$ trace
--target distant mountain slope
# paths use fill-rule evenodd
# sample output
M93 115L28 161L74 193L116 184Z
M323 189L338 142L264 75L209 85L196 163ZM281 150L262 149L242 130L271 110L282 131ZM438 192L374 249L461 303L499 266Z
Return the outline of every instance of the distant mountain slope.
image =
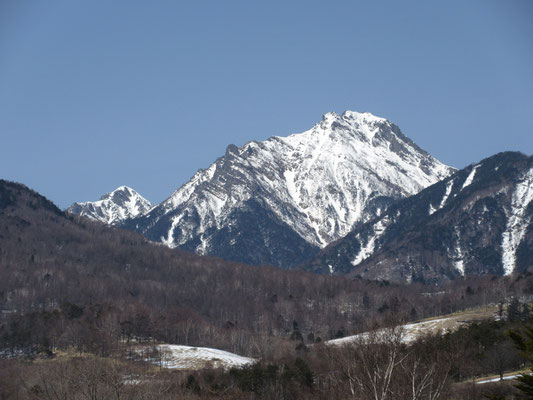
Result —
M146 212L152 208L152 204L138 193L134 190L126 186L121 186L113 191L102 196L99 201L79 202L73 203L66 211L106 223L115 225L120 223L127 219L136 217Z
M22 207L31 210L39 210L39 212L46 212L55 215L64 216L64 213L50 201L43 196L22 184L0 179L0 215L5 216L9 216L12 212L16 212Z
M393 200L409 196L449 175L454 170L444 165L420 148L400 132L399 128L387 120L370 114L347 111L341 115L329 113L309 131L284 138L273 137L263 142L250 142L239 148L233 145L228 146L226 153L207 169L198 171L190 181L177 190L166 200L146 214L124 223L125 227L141 232L150 239L167 245L253 264L270 264L286 267L293 266L329 243L345 235L357 224L368 220L383 212Z
M384 215L358 227L343 238L325 248L311 261L303 265L304 269L322 273L353 274L372 279L381 279L397 281L439 281L467 274L489 274L506 275L533 267L533 157L506 151L460 170L450 177L427 188L416 195L393 204Z

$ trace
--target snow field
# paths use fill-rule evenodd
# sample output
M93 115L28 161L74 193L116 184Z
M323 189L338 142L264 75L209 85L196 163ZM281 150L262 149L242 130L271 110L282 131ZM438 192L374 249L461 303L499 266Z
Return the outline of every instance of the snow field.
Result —
M207 368L220 368L229 369L235 367L242 367L253 364L257 361L251 358L240 356L236 354L225 351L212 348L199 347L195 347L180 345L163 344L155 346L147 346L136 350L136 354L140 354L148 361L164 368L186 370L197 370ZM158 351L152 352L154 348Z

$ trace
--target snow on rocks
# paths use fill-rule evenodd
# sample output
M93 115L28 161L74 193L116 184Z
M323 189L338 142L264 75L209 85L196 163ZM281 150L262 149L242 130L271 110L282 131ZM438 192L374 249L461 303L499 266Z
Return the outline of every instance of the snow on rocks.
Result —
M228 147L226 154L205 170L200 170L184 185L163 202L153 214L154 224L166 214L197 216L198 221L176 230L174 223L169 223L166 235L162 237L165 244L174 248L199 237L211 227L222 228L232 211L251 198L260 199L276 216L310 244L321 248L347 234L357 223L367 221L375 216L375 210L369 209L369 203L382 196L395 199L409 196L450 175L453 169L441 163L404 136L396 126L385 119L366 113L347 111L342 114L328 113L311 130L285 137L274 137L262 142L252 141L239 148L232 145ZM206 243L202 239L196 251L206 252Z
M111 192L104 195L98 201L90 202L81 202L73 203L66 211L76 214L95 220L114 225L118 224L127 219L136 217L149 211L152 207L151 203L134 190L126 186L121 186Z
M355 258L352 262L353 267L357 265L372 255L375 249L376 242L384 233L391 221L389 217L385 216L384 218L380 219L374 224L373 229L374 235L369 237L364 245L362 245L360 250ZM358 239L361 240L361 239L358 235Z
M516 262L516 252L520 244L524 237L531 218L526 218L526 211L529 205L533 200L533 167L523 175L516 186L511 198L511 209L507 211L507 222L505 230L502 235L502 261L505 275L510 275L514 270Z

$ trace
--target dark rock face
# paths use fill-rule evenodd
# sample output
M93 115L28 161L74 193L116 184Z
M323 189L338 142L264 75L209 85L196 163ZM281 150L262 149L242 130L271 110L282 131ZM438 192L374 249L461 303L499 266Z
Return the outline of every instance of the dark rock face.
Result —
M303 239L267 208L254 199L249 199L241 207L232 211L228 218L228 223L220 229L212 228L207 229L205 234L209 239L209 246L212 250L210 254L231 261L237 261L252 265L269 264L287 268L296 263L303 262L307 256L316 254L320 248L311 245ZM187 242L183 247L193 251L196 247L196 243L189 247Z
M492 274L504 275L533 268L533 158L519 153L506 152L498 154L459 171L450 177L427 188L416 195L397 202L389 207L384 215L360 226L340 240L326 247L312 260L303 264L302 268L316 272L360 275L367 278L409 282L414 281L438 282L464 275Z

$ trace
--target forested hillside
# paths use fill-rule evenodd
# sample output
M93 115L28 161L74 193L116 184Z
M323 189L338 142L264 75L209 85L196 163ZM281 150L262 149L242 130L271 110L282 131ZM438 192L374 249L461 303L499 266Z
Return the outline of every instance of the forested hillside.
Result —
M160 342L220 348L262 360L263 365L251 370L217 377L218 385L229 384L240 392L262 397L266 392L262 385L282 385L280 390L295 390L293 398L304 398L310 390L323 390L324 396L328 391L325 381L310 381L308 373L323 376L340 389L347 390L349 383L342 374L327 375L328 368L339 368L340 358L325 359L313 350L326 340L364 331L382 326L506 300L512 295L528 296L533 293L533 277L528 273L506 278L490 277L463 279L442 286L396 285L387 282L319 275L270 267L258 268L195 255L150 243L140 235L63 213L48 200L20 184L0 181L0 347L5 371L0 377L16 393L26 390L10 377L29 372L32 381L42 391L43 379L53 382L98 368L109 379L124 368L113 364L129 345ZM198 376L186 386L188 377L171 375L192 396L206 396L208 376ZM40 369L39 364L19 364L16 359L56 358L52 368ZM86 358L67 362L57 358L62 352L97 357L94 365ZM261 381L250 388L248 372ZM32 398L49 398L42 394ZM307 361L296 361L301 356Z
M85 328L103 317L113 332L144 337L152 337L175 343L214 345L248 355L256 355L262 347L257 342L289 337L295 332L325 339L367 329L381 320L389 309L401 315L419 317L452 310L451 299L441 295L429 301L419 293L422 289L418 287L391 286L386 283L319 276L308 273L284 271L274 267L256 268L192 254L149 243L140 235L63 213L43 197L21 185L3 181L0 219L1 251L0 289L4 323L2 329L10 332L10 347L23 347L34 343L36 339L15 331L24 325L6 325L5 321L31 318L31 324L59 324L52 337L41 338L44 345L61 339L71 343L74 339L65 337L65 324L76 323L77 329ZM48 329L31 329L31 335L46 336ZM79 315L81 319L70 317Z

